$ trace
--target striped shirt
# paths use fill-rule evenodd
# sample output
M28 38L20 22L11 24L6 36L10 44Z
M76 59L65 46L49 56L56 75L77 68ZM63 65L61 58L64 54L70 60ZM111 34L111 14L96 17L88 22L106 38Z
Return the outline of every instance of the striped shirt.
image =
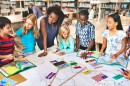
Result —
M3 38L5 37L0 36L0 55L4 55L13 54L14 48L14 38L10 36L7 38ZM4 59L0 59L0 67L4 65L13 61L13 60Z
M0 36L0 55L4 55L13 54L14 48L14 38L12 36L8 36L8 38L3 38L5 37Z

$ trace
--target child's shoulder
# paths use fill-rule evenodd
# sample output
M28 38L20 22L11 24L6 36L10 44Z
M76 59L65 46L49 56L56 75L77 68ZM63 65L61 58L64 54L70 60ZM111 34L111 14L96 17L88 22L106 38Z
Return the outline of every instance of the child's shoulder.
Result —
M121 34L126 35L126 32L122 30L118 30L118 34Z
M103 33L108 34L109 34L109 30L104 30Z
M2 37L0 34L0 40L4 39L8 39L6 37ZM10 35L8 35L8 38L13 38L14 40L14 37Z

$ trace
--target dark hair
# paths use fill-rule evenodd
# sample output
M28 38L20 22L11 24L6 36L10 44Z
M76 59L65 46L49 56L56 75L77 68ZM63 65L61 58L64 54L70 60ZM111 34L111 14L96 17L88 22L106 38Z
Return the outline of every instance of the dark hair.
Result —
M117 12L113 14L108 15L110 16L107 16L113 18L114 21L118 23L117 28L116 26L117 30L123 30L123 29L120 17L118 14L118 12Z
M95 6L97 5L92 5L92 9L91 7L92 10L94 6L97 7Z
M53 7L49 7L47 10L47 16L49 16L52 12L58 16L59 17L57 21L59 25L60 24L61 24L64 18L64 14L59 7L55 6L51 6Z
M88 17L89 13L88 14L88 10L84 9L85 10L81 10L79 13L79 17L81 15Z
M11 24L11 22L8 18L4 17L0 17L0 29L4 29L2 28L4 27L8 24Z

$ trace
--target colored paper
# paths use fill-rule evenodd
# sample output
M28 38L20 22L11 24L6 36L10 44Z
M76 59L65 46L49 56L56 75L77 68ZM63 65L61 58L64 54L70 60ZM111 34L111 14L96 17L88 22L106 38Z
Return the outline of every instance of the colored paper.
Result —
M92 70L89 70L82 72L82 74L86 75L92 72Z
M69 64L64 61L52 60L54 61L50 61L51 63L59 69L61 69L65 68L69 66Z
M115 76L114 75L113 79L117 80L123 77L123 75L119 74Z
M8 78L2 78L4 79L0 80L0 86L14 86L17 82Z
M95 76L94 76L91 78L97 82L101 81L102 80L107 78L107 76L101 73L102 74L99 74Z

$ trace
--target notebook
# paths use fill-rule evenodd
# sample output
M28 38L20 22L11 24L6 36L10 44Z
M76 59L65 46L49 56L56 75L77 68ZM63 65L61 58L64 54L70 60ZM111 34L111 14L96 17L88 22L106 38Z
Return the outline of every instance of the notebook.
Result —
M27 60L22 60L24 61L19 61L10 63L5 65L0 68L0 72L6 77L8 77L18 73L19 72L24 71L24 70L32 67L36 67L36 65L35 65L29 61Z

